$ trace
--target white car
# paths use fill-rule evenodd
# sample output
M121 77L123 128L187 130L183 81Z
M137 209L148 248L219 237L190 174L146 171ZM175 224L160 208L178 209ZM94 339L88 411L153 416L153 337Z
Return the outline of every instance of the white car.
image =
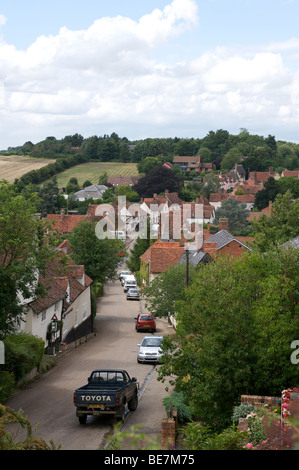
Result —
M123 278L126 276L131 275L130 271L126 270L124 270L120 272L119 277L119 279L122 283Z
M139 348L137 355L137 362L140 363L153 363L151 362L157 363L161 362L161 359L163 354L160 346L163 340L163 336L153 335L148 335L143 338L141 343L138 344Z

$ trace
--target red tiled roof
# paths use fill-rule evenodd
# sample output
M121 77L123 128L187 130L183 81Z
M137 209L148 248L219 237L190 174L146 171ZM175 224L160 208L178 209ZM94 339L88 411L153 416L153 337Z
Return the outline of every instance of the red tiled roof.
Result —
M47 215L47 219L48 221L53 223L52 226L54 230L57 230L58 234L71 233L75 227L79 224L80 221L84 221L89 220L89 216L87 215L81 215L67 214L61 213L63 214L49 214Z
M293 176L291 177L299 178L299 171L297 170L298 171L293 171L285 169L282 173L281 175L282 177L286 177Z
M71 259L65 255L64 251L60 251L55 254L54 258L47 266L44 273L39 276L39 281L45 290L46 296L40 296L32 302L30 304L34 312L38 313L48 308L52 305L62 300L63 299L66 304L66 297L68 286L70 289L70 300L71 302L87 288L92 284L91 278L84 273L84 266L74 265ZM79 279L83 279L83 285Z
M181 246L179 242L163 242L159 239L155 244L148 248L148 250L139 258L147 264L148 264L150 259L150 273L161 273L168 269L170 266L174 266L181 258L185 250L185 248Z
M238 195L232 194L230 197L233 199L237 200L238 202L249 203L254 203L255 201L255 196L252 194Z

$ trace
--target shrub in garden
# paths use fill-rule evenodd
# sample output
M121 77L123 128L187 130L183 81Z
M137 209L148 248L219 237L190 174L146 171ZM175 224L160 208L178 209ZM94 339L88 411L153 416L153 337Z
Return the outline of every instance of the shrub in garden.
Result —
M13 373L17 382L23 378L26 374L36 367L39 367L44 354L44 342L42 339L23 333L8 336L4 339L5 349L5 365L1 367L1 368Z
M10 397L14 391L15 389L15 378L13 372L3 371L4 370L0 371L0 403L5 403Z
M181 423L185 422L191 419L193 417L192 416L187 404L185 402L186 398L183 392L175 392L170 395L164 398L163 401L163 405L165 406L166 412L170 411L171 407L175 410L177 410L178 418L178 422Z

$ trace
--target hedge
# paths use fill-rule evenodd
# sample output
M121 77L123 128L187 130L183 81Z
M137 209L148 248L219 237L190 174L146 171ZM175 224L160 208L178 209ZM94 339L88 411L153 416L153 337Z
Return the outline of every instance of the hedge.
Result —
M43 357L45 344L43 340L39 338L23 333L8 336L4 339L5 351L5 364L0 367L0 369L13 373L16 381L17 382L23 378L28 373L36 367L39 367Z

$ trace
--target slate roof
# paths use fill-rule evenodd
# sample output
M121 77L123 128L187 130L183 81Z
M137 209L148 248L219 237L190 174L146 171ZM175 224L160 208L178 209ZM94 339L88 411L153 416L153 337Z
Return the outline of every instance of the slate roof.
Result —
M202 262L205 263L211 258L209 254L205 253L201 250L196 251L194 250L190 250L189 253L189 261L190 265L195 266ZM187 263L187 256L186 249L177 264L183 264Z
M77 198L81 198L90 199L88 198L95 199L101 199L101 198L103 194L108 188L107 186L103 185L91 185L81 190L76 192L75 195Z
M245 243L238 238L235 237L225 230L223 229L218 232L207 239L206 238L205 242L210 242L217 243L217 250L221 249L223 247L232 241L236 241L244 246L245 248L250 249Z

